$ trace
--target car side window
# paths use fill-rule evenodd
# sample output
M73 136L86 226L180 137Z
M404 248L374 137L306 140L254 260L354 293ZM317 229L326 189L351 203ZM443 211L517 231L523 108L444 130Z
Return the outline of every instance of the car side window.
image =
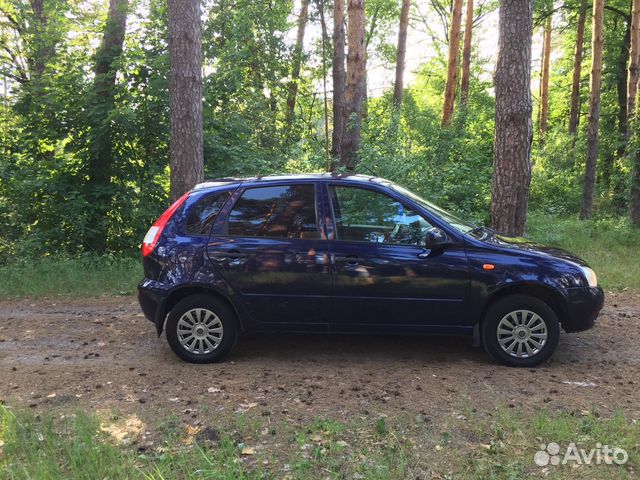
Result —
M424 218L411 209L394 199L384 194L372 190L345 186L330 186L331 194L338 240L355 241L374 243L411 245L423 246L426 231L433 227Z
M231 191L225 191L208 195L200 199L196 204L192 206L185 221L185 233L192 235L208 235L215 220L218 214L232 193Z
M314 185L308 184L261 187L247 189L238 200L229 214L227 225L229 235L259 237L263 237L311 239L320 238L316 214L315 189Z

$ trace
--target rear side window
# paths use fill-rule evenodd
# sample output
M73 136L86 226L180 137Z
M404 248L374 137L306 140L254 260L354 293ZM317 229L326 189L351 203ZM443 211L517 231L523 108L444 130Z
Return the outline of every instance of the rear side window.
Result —
M228 224L228 235L259 237L294 238L320 238L316 217L315 202L315 186L309 184L262 187L247 189L236 203L229 215Z
M209 195L202 198L194 205L191 208L185 221L185 233L193 235L208 235L215 220L219 212L231 194L230 190Z

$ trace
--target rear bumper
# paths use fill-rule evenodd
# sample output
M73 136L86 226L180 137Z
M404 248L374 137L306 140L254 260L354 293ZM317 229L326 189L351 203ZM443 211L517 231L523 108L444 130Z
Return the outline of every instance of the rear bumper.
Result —
M146 279L145 279L138 285L137 292L138 300L142 310L146 318L154 323L158 332L158 336L162 331L164 320L163 316L164 308L164 304L166 297L166 291L156 282Z
M563 329L569 333L587 330L593 327L596 319L604 304L604 293L601 287L581 287L577 288L571 288L566 290L567 298L567 314L562 323Z

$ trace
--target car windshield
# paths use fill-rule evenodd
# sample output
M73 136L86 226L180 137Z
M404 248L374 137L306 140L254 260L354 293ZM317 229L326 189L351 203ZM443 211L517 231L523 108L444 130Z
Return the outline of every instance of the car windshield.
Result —
M410 198L440 218L455 229L464 234L468 233L479 227L471 222L466 221L428 201L408 190L398 185L391 184L392 188L399 193Z

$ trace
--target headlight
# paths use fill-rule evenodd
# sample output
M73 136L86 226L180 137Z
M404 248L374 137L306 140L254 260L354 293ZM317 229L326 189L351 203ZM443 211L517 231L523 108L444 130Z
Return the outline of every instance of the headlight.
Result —
M596 274L591 268L587 267L580 267L583 274L586 279L589 286L590 287L597 287L598 283L597 282L597 278Z

